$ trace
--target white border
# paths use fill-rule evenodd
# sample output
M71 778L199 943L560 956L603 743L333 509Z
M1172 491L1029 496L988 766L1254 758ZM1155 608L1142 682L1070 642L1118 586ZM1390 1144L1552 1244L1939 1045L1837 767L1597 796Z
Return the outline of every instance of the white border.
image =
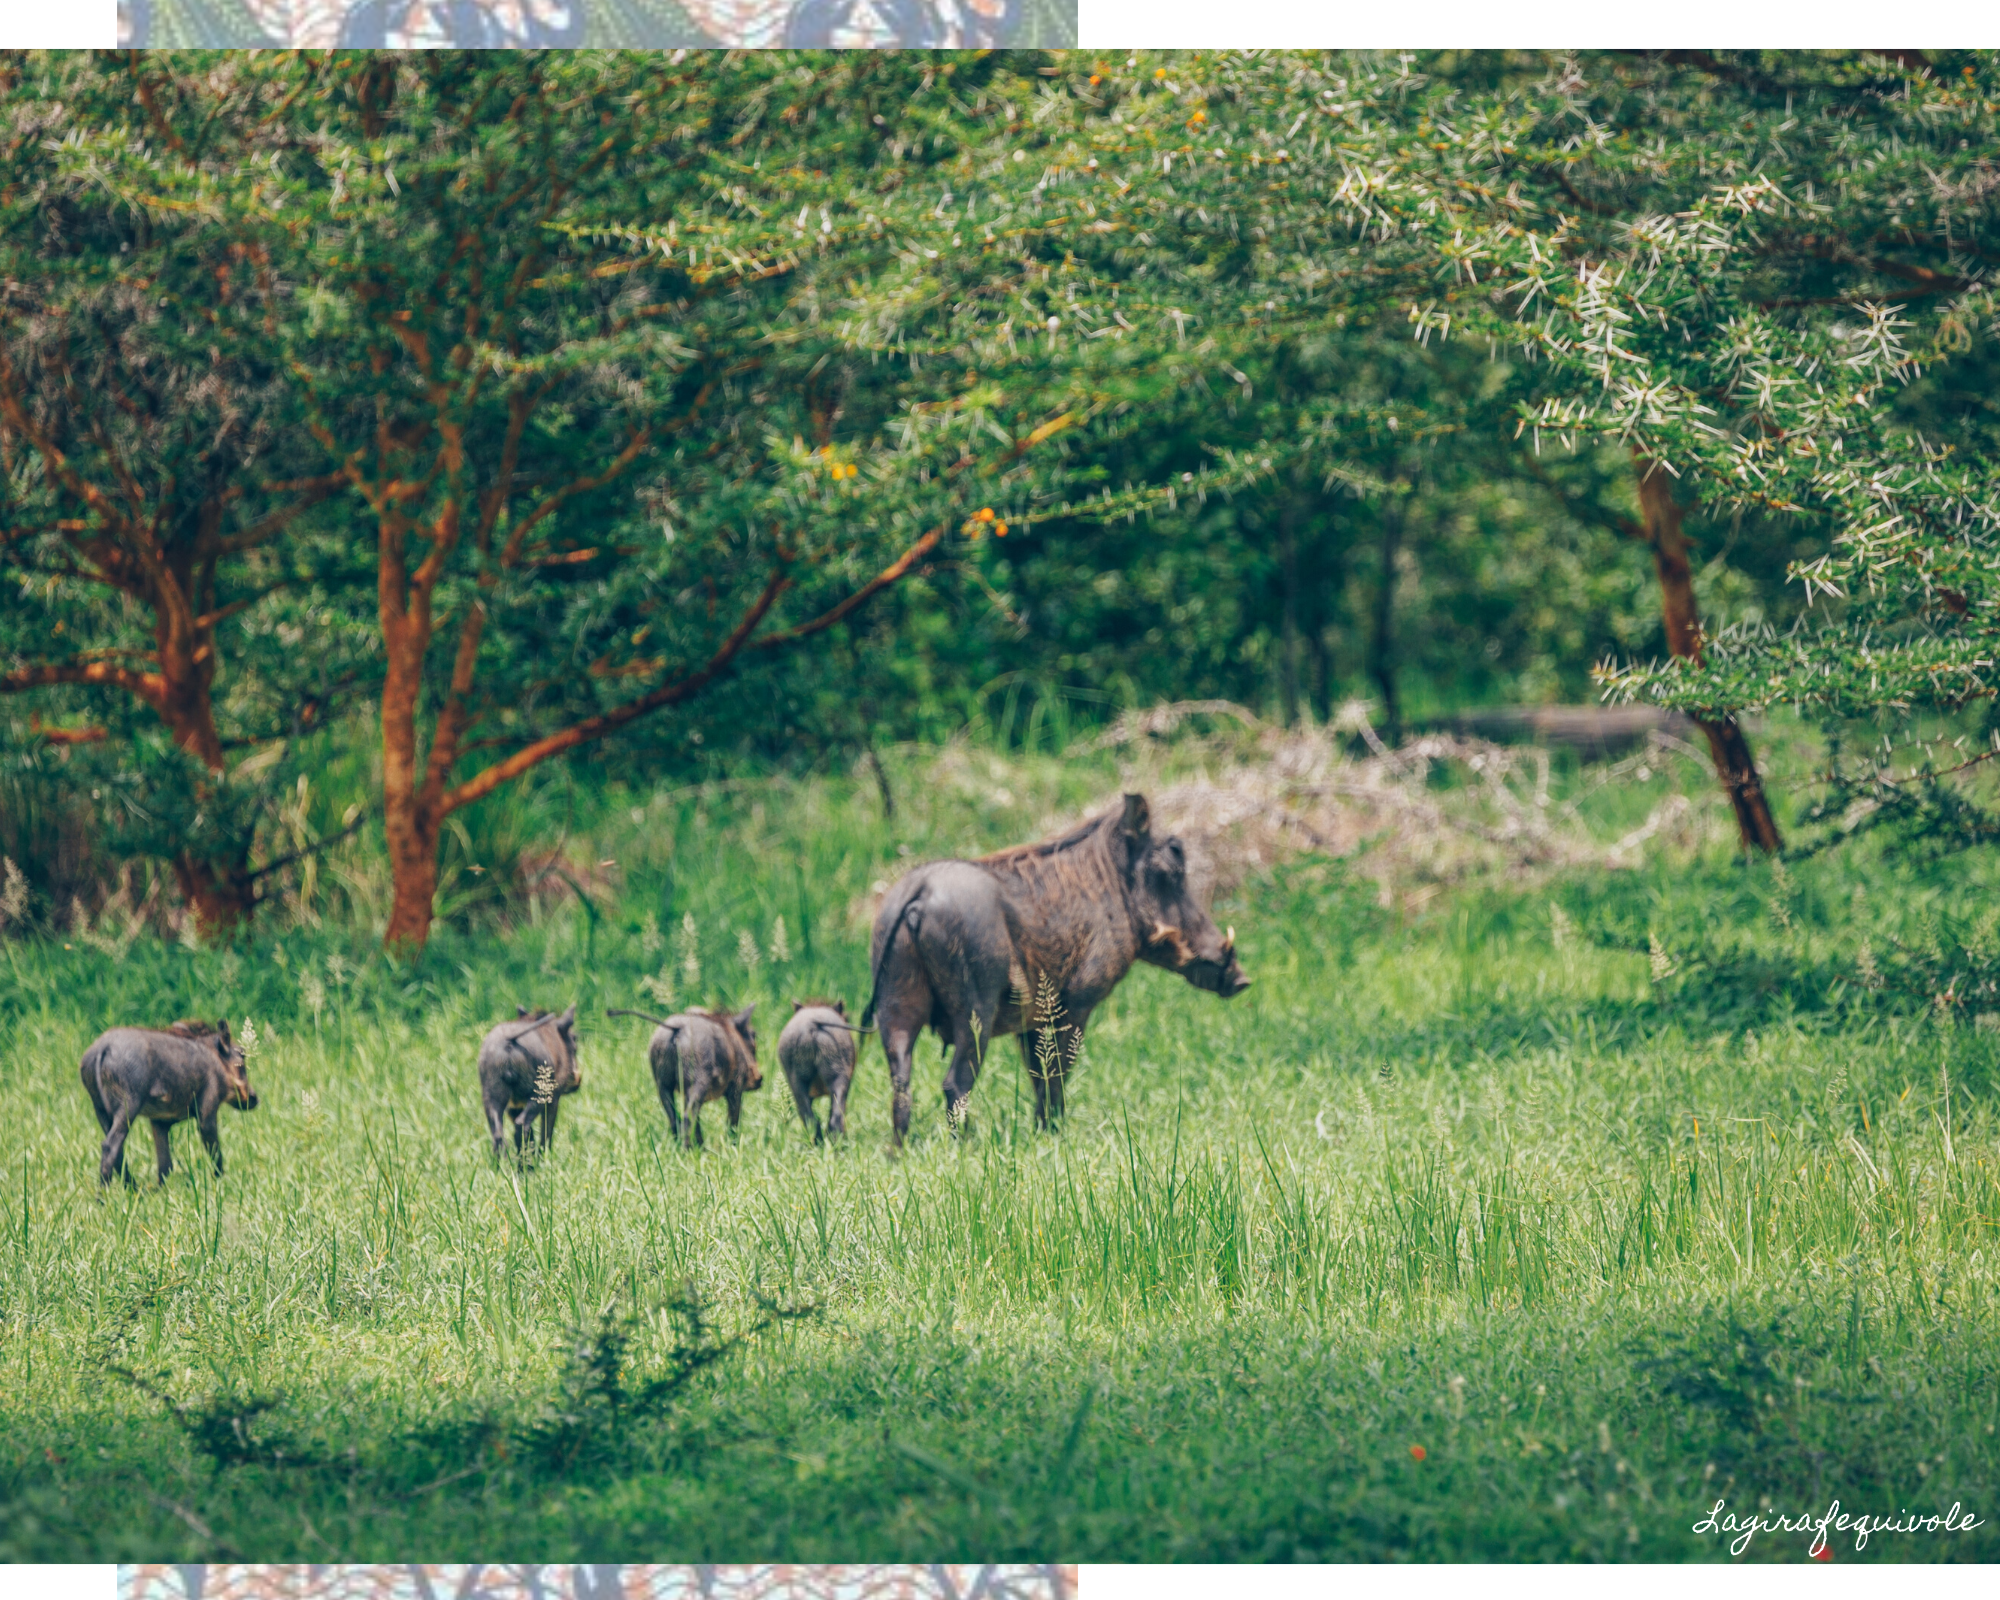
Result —
M1078 0L1080 48L1471 48L1871 48L1891 42L1903 48L1934 49L2000 46L2000 5L1991 0L1942 0L1902 13L1875 0L1815 0L1810 6L1777 0L1678 0L1673 6L1606 6L1599 0L1534 0L1533 4L1498 5L1489 0L1426 0L1421 4L1344 4L1318 0Z
M116 1600L118 1567L114 1565L54 1565L14 1564L0 1566L0 1595L6 1600ZM3 4L17 4L22 0L0 0Z
M0 47L16 49L38 48L63 49L115 48L117 41L116 0L0 0ZM19 1567L0 1570L11 1591L12 1573L30 1569Z

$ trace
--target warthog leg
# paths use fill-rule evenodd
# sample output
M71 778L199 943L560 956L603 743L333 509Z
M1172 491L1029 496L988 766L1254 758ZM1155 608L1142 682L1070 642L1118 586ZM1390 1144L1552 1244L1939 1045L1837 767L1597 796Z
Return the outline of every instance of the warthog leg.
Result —
M912 1113L913 1048L925 1016L909 1018L899 1014L885 1012L880 1023L880 1033L886 1056L892 1091L892 1124L895 1142L900 1145L907 1135Z
M210 1111L207 1115L198 1118L197 1124L202 1142L214 1165L215 1170L219 1176L225 1169L218 1128L214 1111ZM160 1127L160 1141L162 1149L164 1166L165 1129Z
M155 1121L149 1123L156 1156L156 1169L158 1181L164 1185L172 1170L170 1133L168 1125Z
M803 1123L812 1134L816 1145L823 1142L824 1134L811 1102L811 1096L800 1075L788 1072L787 1078L797 1111Z
M524 1158L536 1151L542 1139L536 1125L545 1115L550 1106L543 1102L531 1102L520 1110L515 1130L517 1155Z
M836 1079L830 1093L830 1107L828 1121L829 1132L835 1137L845 1137L845 1111L850 1082L849 1077L843 1076Z
M697 1063L682 1055L679 1062L679 1076L683 1113L678 1128L684 1147L695 1148L703 1145L704 1137L701 1122L701 1111L710 1096L710 1081L706 1063Z
M493 1155L496 1162L503 1158L505 1146L506 1109L500 1101L488 1100L484 1107L485 1115L493 1148Z
M942 1086L944 1103L948 1118L957 1121L963 1118L967 1101L977 1081L985 1049L992 1043L993 1025L1000 1007L982 998L977 1010L955 1024L951 1058Z
M1024 1031L1019 1037L1024 1064L1033 1089L1036 1127L1055 1130L1064 1115L1064 1098L1067 1073L1074 1065L1080 1051L1083 1032L1089 1016L1086 1011L1074 1021L1053 1028ZM1049 1055L1047 1062L1042 1060L1045 1050Z
M115 1176L125 1176L123 1160L124 1147L131 1119L128 1111L122 1107L114 1114L106 1114L100 1107L99 1118L105 1129L100 1166L100 1181L108 1185Z

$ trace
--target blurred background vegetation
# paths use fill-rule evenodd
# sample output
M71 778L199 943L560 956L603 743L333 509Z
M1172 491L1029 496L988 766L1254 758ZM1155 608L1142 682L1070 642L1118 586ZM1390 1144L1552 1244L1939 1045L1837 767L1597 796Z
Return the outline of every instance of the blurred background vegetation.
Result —
M935 183L984 160L1009 177L1058 77L1084 102L1114 64L1025 52L984 61L778 59L719 70L574 64L259 66L187 56L16 63L15 89L78 133L87 161L21 124L13 148L34 171L6 208L9 269L32 275L7 310L7 591L0 647L0 852L15 864L9 926L64 927L117 901L177 935L197 840L257 897L380 919L361 864L384 856L383 700L389 664L378 619L377 520L361 492L307 490L280 545L225 556L196 600L217 710L213 751L104 677L104 663L157 659L156 626L133 592L94 583L78 532L96 514L53 466L62 384L85 385L108 418L125 382L153 384L145 423L76 421L67 461L146 461L161 527L199 520L188 483L164 469L189 451L216 482L330 483L343 459L312 434L413 394L368 276L435 263L443 234L404 221L437 174L513 159L575 226L573 265L613 261L591 231L668 214L643 175L666 148L633 143L633 170L582 206L530 160L489 145L381 157L366 271L294 238L242 197L281 174L292 210L349 228L362 182L329 175L405 147L433 109L495 92L677 95L708 119L678 147L842 184L881 226L761 277L752 265L635 285L680 301L663 345L611 351L589 321L627 301L551 299L548 362L570 362L536 481L618 444L617 419L717 393L688 438L546 521L524 567L466 566L437 593L452 622L492 602L457 780L481 745L510 750L704 658L797 537L809 546L802 592L834 605L936 516L955 524L906 574L797 648L743 656L686 702L624 724L436 821L440 918L515 914L553 863L627 797L776 775L863 771L891 812L900 800L888 753L965 737L1005 755L1061 753L1135 709L1173 701L1229 701L1280 727L1331 723L1351 704L1391 744L1477 710L1594 701L1600 665L1664 660L1670 647L1626 443L1588 428L1559 445L1522 435L1520 419L1549 374L1489 339L1416 339L1404 293L1350 282L1291 320L1222 329L1221 312L1264 292L1254 272L1215 292L1206 342L1154 330L1125 346L1022 338L972 304L1060 282L1071 246L1010 245L911 286L894 230L938 213ZM1751 115L1777 127L1780 67L1839 107L1979 78L1983 56L1884 65L1866 54L1695 61L1450 52L1423 59L1409 118L1612 85L1638 131L1683 119L1689 149ZM1794 567L1831 547L1828 523L1692 495L1684 511L1703 626L1711 637L1792 628L1806 608ZM1967 234L1944 247L1966 276L1938 339L1883 403L1907 435L1980 464L2000 441L1993 328L1964 313L1983 288L1979 198ZM1817 719L1836 745L1867 748L1886 734L1985 738L1992 699L1981 690L1947 704ZM991 487L940 489L976 444L909 443L963 389L967 440L1000 438ZM768 248L771 228L692 186L686 210L741 253ZM450 698L453 637L444 623L422 660L419 735ZM1790 821L1842 814L1811 768L1780 804ZM801 498L836 452L869 472L841 501ZM1121 65L1141 88L1201 59ZM253 290L232 249L284 267ZM1068 429L1018 468L1042 417ZM1187 118L1185 99L1153 113L1134 87L1125 115ZM1144 280L1143 251L1093 282ZM152 316L141 281L191 317ZM1269 70L1275 112L1300 90ZM374 378L350 353L381 337Z

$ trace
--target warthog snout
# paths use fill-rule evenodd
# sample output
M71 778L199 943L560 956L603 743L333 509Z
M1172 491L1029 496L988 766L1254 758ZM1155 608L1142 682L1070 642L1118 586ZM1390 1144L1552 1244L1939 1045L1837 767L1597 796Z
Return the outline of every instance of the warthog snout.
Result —
M1235 953L1235 931L1232 927L1219 937L1211 924L1193 941L1180 929L1164 922L1156 924L1143 952L1146 959L1177 972L1197 988L1229 998L1249 987L1252 981L1244 971Z

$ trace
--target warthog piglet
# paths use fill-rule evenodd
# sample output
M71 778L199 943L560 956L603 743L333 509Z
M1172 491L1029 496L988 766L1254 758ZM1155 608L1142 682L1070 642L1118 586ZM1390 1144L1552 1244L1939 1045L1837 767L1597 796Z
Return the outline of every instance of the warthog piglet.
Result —
M754 1004L733 1015L696 1008L661 1019L630 1010L611 1014L640 1016L658 1024L649 1044L649 1058L658 1094L675 1135L690 1146L702 1143L701 1108L716 1097L725 1100L729 1127L733 1135L739 1125L744 1094L761 1088L762 1078L757 1059L757 1042L752 1022Z
M496 1158L504 1154L506 1124L511 1119L517 1153L538 1132L540 1148L546 1152L552 1144L561 1098L582 1088L575 1028L575 1005L558 1014L517 1006L517 1019L494 1026L483 1039L478 1061L484 1111Z
M257 1108L258 1098L247 1082L245 1053L232 1041L226 1019L213 1024L184 1021L162 1030L128 1027L112 1028L98 1037L81 1058L81 1078L104 1134L99 1175L104 1184L123 1174L124 1145L133 1121L143 1119L151 1124L159 1179L164 1183L171 1170L169 1128L192 1117L218 1173L224 1168L217 1123L219 1108L226 1101L243 1112Z
M825 1138L812 1103L818 1097L830 1100L827 1128L836 1136L844 1135L846 1103L857 1060L856 1029L847 1021L844 1000L794 1000L794 1014L787 1022L778 1040L778 1055L801 1119L819 1143Z

